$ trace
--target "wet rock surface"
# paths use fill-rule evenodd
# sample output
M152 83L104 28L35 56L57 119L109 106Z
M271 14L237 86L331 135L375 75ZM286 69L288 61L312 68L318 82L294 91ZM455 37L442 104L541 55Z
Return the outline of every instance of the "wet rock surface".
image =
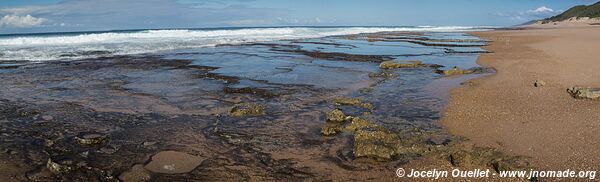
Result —
M200 165L205 158L204 157L196 156L180 152L174 151L164 151L154 155L149 163L144 166L144 168L150 171L157 173L172 174L183 173L187 173L193 170Z
M398 32L386 34L369 34L242 45L222 45L214 48L186 50L158 56L146 55L111 57L63 62L59 61L20 65L0 74L0 160L13 165L2 173L19 181L216 181L225 179L233 181L287 181L370 180L393 179L397 168L425 158L432 158L447 166L465 164L459 154L453 155L460 141L444 132L437 122L446 100L424 89L441 75L433 74L430 67L419 66L407 69L380 69L380 64L385 61L419 59L424 64L439 64L447 67L457 64L463 67L474 67L475 55L444 52L444 46L427 46L411 43L404 40L474 45L483 43L472 37L457 33L414 33ZM506 169L517 162L509 160L493 161L491 167ZM465 149L472 159L487 158L480 165L488 167L490 157L473 153ZM382 73L372 76L368 73Z

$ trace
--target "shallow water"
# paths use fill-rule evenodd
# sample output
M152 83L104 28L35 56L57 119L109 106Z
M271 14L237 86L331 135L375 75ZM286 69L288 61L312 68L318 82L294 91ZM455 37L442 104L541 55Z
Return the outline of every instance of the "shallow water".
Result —
M370 73L380 72L379 63L386 60L420 60L428 64L438 64L448 69L454 66L465 68L475 67L476 53L449 53L445 50L456 47L428 46L399 40L419 38L436 39L430 43L442 43L446 45L485 45L478 39L465 33L445 32L409 33L404 32L395 34L362 34L351 36L339 36L217 46L208 48L191 48L152 54L37 63L2 69L0 89L2 135L0 144L5 154L0 155L2 160L10 159L21 166L22 178L82 180L116 178L131 171L132 166L147 164L150 156L162 151L177 151L203 157L203 161L191 172L180 174L152 173L153 180L264 180L339 179L360 180L390 177L397 167L424 154L414 153L394 157L391 161L380 162L354 157L351 134L345 133L330 137L321 136L320 130L325 121L325 113L337 107L350 115L363 117L408 141L416 141L415 145L439 145L426 142L433 135L453 139L440 128L437 122L446 103L448 89L459 84L457 76L449 78L435 73L430 67L382 70L397 76L389 77L369 77ZM264 115L244 117L234 117L229 114L230 108L241 103L253 103L265 106ZM96 132L108 136L110 141L94 146L77 146L72 140L83 132ZM74 163L85 162L85 167L74 169L64 174L50 174L46 166L48 159L66 165L65 158ZM340 96L359 99L374 105L374 110L332 104L331 99ZM481 47L460 47L461 51L481 51Z

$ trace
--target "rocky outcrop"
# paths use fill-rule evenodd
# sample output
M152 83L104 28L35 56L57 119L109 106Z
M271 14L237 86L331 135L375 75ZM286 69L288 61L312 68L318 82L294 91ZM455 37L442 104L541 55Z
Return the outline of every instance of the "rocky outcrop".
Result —
M570 87L572 88L568 88L567 91L571 96L577 99L600 99L600 88L590 88L574 87Z
M359 118L353 118L352 123L345 128L348 132L352 133L354 141L354 153L355 157L359 158L363 157L368 158L372 158L378 160L389 160L401 152L402 147L400 138L395 134L389 132L384 128L378 125L372 123L365 119Z

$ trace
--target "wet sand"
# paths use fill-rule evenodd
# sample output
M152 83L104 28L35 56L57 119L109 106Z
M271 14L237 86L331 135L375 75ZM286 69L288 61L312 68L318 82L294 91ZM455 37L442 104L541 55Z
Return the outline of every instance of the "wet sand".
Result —
M532 165L540 169L561 170L571 169L576 170L600 170L600 119L600 100L575 100L565 90L571 86L600 87L600 26L590 26L569 27L565 26L538 26L520 30L508 30L474 33L482 38L494 41L491 45L484 48L495 53L481 55L477 63L483 66L497 68L497 74L472 80L464 86L452 90L450 102L442 121L450 133L468 138L470 143L482 146L495 147L508 154L530 156ZM534 87L534 80L544 80L547 84L542 87Z

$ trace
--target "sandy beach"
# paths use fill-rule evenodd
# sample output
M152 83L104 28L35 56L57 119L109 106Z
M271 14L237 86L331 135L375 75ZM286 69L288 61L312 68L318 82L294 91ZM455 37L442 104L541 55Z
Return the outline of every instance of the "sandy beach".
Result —
M600 103L596 100L579 100L572 98L565 90L571 86L600 87L600 50L600 26L534 26L519 30L506 30L474 33L482 38L494 41L491 45L484 48L495 53L481 55L477 61L480 65L497 69L497 74L472 80L467 84L451 91L451 99L442 121L446 128L453 134L466 137L469 143L482 146L495 147L508 154L531 157L531 164L539 169L554 170L573 169L571 170L599 169L600 165ZM542 87L534 87L535 80L543 80L547 84Z

